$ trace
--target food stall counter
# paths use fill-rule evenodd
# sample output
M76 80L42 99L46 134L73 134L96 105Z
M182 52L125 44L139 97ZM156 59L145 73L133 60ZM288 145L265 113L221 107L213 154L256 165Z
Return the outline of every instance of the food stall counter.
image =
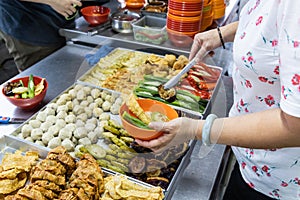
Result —
M49 87L46 96L41 105L34 110L30 111L24 111L17 108L12 105L2 96L0 97L1 115L11 117L28 119L35 113L71 85L83 74L90 68L85 58L86 54L93 52L93 48L86 46L69 43L69 44L37 63L27 70L19 74L13 78L25 76L32 74L46 78L49 84ZM189 165L185 168L181 178L176 181L176 186L172 192L172 199L201 199L205 200L210 199L214 199L219 187L225 167L228 157L228 149L223 145L215 145L210 149L203 149L201 142L197 142L191 156ZM232 84L230 78L224 76L221 80L221 84L214 102L210 111L220 116L226 115L231 104L232 98ZM0 124L0 134L9 134L22 124Z

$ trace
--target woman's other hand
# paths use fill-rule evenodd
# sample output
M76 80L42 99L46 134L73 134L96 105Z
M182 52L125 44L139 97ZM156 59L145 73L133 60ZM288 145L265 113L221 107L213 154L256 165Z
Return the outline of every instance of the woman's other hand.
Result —
M191 50L189 57L190 60L195 57L196 57L198 61L202 61L206 54L206 53L220 46L221 46L221 44L218 33L217 29L213 29L211 30L199 33L195 35Z
M197 134L202 128L202 120L197 120L189 118L184 117L180 117L175 119L168 122L151 122L148 126L158 131L162 131L163 135L156 139L155 139L148 141L144 141L137 139L136 140L137 143L142 146L149 148L155 152L160 152L169 148L193 139L197 136Z
M197 61L201 61L207 53L208 52L213 50L221 46L222 44L220 38L219 33L217 28L211 30L199 33L195 35L193 43L189 57L190 60L195 57L197 58ZM238 25L238 21L229 24L225 26L220 27L220 33L224 42L224 43L229 42L233 42L234 38Z

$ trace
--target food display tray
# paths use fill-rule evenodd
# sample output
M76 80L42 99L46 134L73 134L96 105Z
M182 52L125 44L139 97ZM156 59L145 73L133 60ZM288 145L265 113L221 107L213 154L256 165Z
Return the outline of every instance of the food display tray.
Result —
M112 52L107 55L108 56L114 55L114 57L104 62L104 65L99 66L99 62L90 69L80 77L77 81L79 82L86 83L92 86L96 86L101 88L104 89L108 87L102 85L102 82L105 78L104 79L100 72L99 74L99 69L106 68L110 69L110 66L114 66L116 62L121 62L118 60L122 60L122 56L128 54L129 52L134 53L138 53L136 57L140 57L138 62L143 62L146 56L150 54L145 52L132 50L133 49L119 48L115 48ZM205 118L205 116L209 114L211 107L211 102L213 102L220 84L221 75L223 70L223 68L217 66L207 65L209 67L216 70L220 71L220 75L217 80L216 85L212 93L211 97L208 101L207 105L202 113L198 112L188 109L170 104L174 109L181 112L183 116L187 115L187 114L193 118L201 119ZM130 61L123 61L129 64L133 64L135 62L128 60ZM128 85L134 84L134 86L138 85L136 84L138 83L128 83ZM113 89L109 91L115 91L115 92L119 89L117 88L118 89ZM130 92L132 92L134 87L130 88ZM117 87L125 87L125 85L121 85ZM140 65L137 62L135 67ZM156 55L161 57L163 57L160 55ZM143 79L139 79L140 82ZM125 92L128 93L129 91ZM104 59L106 58L105 56ZM113 79L112 82L114 81ZM134 81L137 82L139 81Z
M5 154L6 153L13 153L18 150L19 151L24 152L29 151L33 151L38 152L40 158L45 158L47 155L50 149L27 141L23 139L16 137L12 135L3 135L0 139L0 161L2 161L3 157Z
M52 148L42 146L36 141L29 141L24 138L20 138L21 131L24 126L29 124L31 120L36 120L38 115L42 112L45 112L49 105L58 101L61 96L65 94L72 89L77 86L87 87L91 89L97 88L98 89L103 90L112 94L120 95L120 93L103 88L92 85L80 81L75 83L64 91L41 109L9 135L4 137L3 142L1 142L1 147L6 149L6 151L14 151L15 149L19 149L23 151L34 150L38 151L41 156L41 158L45 158L48 152ZM195 145L196 141L190 141L187 149L183 155L179 160L179 164L174 174L169 183L168 187L164 189L165 199L171 199L172 196L176 187L177 181L181 177L183 173L185 168L186 168L190 161L190 156L192 152ZM141 185L148 187L153 187L153 185L130 176L126 175L127 178ZM121 174L118 172L101 166L104 172L108 174ZM190 114L179 110L178 112L180 116L195 117ZM117 121L121 121L119 115L110 114L111 118ZM103 146L103 148L107 148L105 144L101 139L96 143Z
M16 153L14 152L19 151L23 154L30 151L35 152L37 152L39 156L39 162L46 158L48 153L51 149L43 147L19 138L11 135L3 135L0 139L0 164L5 154L10 153ZM146 188L149 188L154 187L153 186L144 182L140 181L128 176L125 176L125 178L134 183L138 185L142 186ZM101 167L102 171L106 177L110 176L121 175L117 173L108 169ZM4 198L6 196L4 196L0 194L0 199ZM27 179L26 185L30 183L29 179L28 181ZM169 195L164 191L163 191L165 195Z
M142 15L147 16L151 16L163 18L167 18L167 12L151 12L144 9L146 8L143 8L139 11L141 11Z

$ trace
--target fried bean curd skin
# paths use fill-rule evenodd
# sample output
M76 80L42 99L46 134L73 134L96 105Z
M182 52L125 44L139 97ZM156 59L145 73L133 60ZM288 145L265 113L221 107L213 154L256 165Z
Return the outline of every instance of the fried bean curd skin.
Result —
M144 200L142 199L153 200L160 200L164 198L164 196L162 188L158 187L152 187L148 188L137 184L129 180L125 177L124 176L120 176L114 175L116 176L110 176L105 178L105 191L102 198L107 199L111 198L114 199L137 199Z
M137 101L135 96L134 95L130 95L130 96L127 102L127 105L130 111L134 113L140 120L147 124L149 124L151 122L151 118L147 115L145 113L143 109L142 109Z

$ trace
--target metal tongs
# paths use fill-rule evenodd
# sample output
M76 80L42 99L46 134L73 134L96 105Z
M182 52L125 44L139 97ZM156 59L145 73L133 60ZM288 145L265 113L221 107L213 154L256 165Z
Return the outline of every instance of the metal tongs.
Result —
M195 65L196 64L196 60L199 60L195 58L197 57L194 57L178 74L174 76L168 81L164 84L164 88L165 90L169 89L173 87L178 83L180 79L185 73L189 71L189 69Z

